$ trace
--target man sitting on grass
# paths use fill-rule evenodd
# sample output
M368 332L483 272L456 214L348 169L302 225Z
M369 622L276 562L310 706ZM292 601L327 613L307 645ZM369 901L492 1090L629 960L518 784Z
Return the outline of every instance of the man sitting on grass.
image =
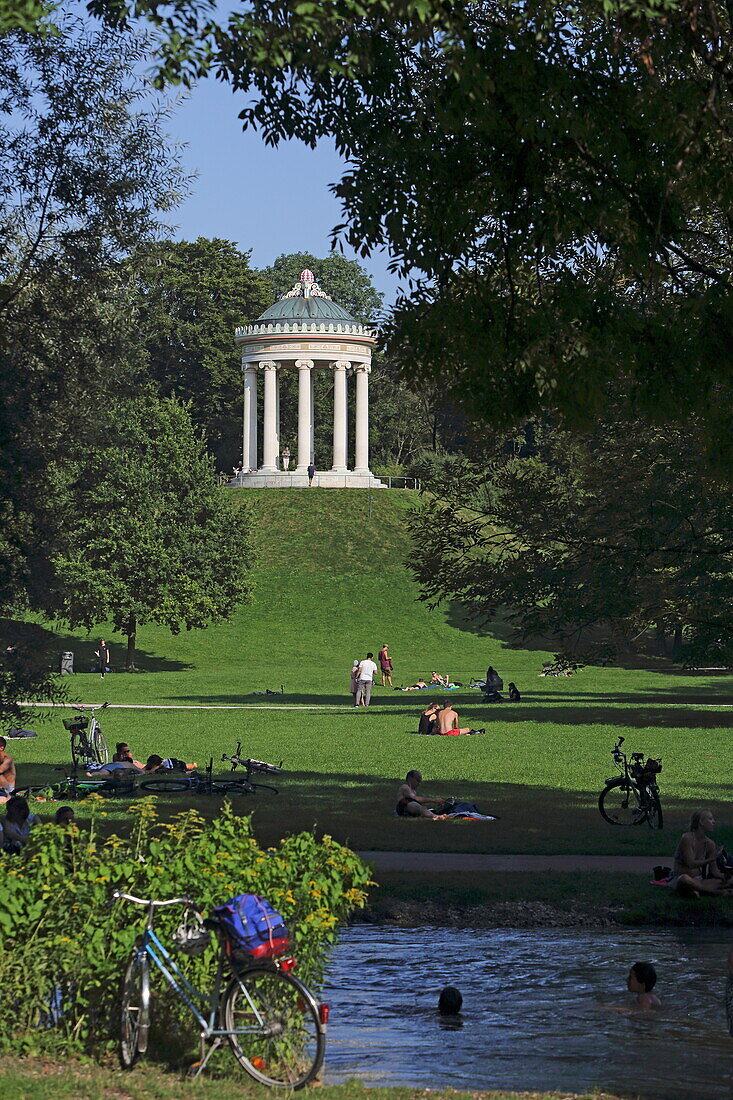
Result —
M5 751L7 743L5 737L0 737L0 794L5 802L12 794L15 788L16 780L16 768L13 758Z
M445 800L441 798L427 798L418 796L416 792L422 778L421 773L416 770L411 770L407 773L405 783L400 786L398 792L398 802L396 806L396 812L398 816L423 817L436 820L437 814L428 808L428 803L434 803L438 809L442 807Z
M484 733L486 729L481 729L475 730L468 727L462 729L459 725L459 718L457 713L450 702L446 700L438 715L438 731L439 735L455 736L466 734Z

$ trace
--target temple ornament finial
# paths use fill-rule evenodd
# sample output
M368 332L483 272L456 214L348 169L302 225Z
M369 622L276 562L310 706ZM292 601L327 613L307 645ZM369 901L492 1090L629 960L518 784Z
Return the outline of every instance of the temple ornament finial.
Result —
M308 298L317 297L325 299L329 301L333 299L321 289L315 279L313 272L308 269L304 269L300 275L300 279L290 291L283 295L279 300L283 300L298 297Z

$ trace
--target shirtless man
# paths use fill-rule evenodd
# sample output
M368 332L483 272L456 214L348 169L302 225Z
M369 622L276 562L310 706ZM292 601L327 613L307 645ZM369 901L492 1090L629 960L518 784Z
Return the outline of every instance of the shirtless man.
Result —
M485 729L474 730L468 727L464 728L460 728L458 714L449 701L444 701L443 707L438 714L438 734L443 735L456 736L464 734L484 733Z
M12 757L5 751L7 743L5 737L0 737L0 794L7 797L14 791L16 780L16 770L15 763Z
M417 816L436 819L436 814L428 808L428 802L440 805L446 800L439 798L426 798L418 796L416 792L422 778L421 773L416 770L412 770L407 773L405 783L401 785L398 791L398 802L396 808L397 816Z
M691 816L689 831L685 832L680 839L674 858L674 877L671 883L682 896L698 898L701 894L713 894L729 887L716 863L717 858L721 850L707 834L713 831L715 823L712 813L706 810L697 810Z

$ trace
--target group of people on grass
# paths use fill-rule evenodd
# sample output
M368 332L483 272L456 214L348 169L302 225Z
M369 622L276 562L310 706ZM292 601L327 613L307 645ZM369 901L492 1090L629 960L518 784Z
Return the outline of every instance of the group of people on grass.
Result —
M133 757L130 747L126 742L116 743L116 749L111 763L97 765L89 764L86 773L88 777L103 779L121 778L128 774L151 774L168 771L189 772L196 770L197 766L195 762L191 763L175 758L164 758L156 754L150 754L144 764Z
M8 800L5 806L5 814L0 819L0 851L11 854L18 854L27 843L32 829L39 821L37 815L31 813L27 799L23 796L13 795ZM67 806L57 808L54 818L55 825L65 826L75 821L74 808Z
M376 673L381 669L381 680L382 686L393 686L392 681L393 663L389 653L389 645L384 643L378 653L379 669L374 659L374 652L368 651L364 660L354 659L350 675L350 693L354 701L354 707L370 707L372 690Z
M418 733L428 735L454 736L480 734L485 732L484 728L475 729L468 727L461 727L458 713L450 701L446 700L442 703L431 703L422 713L419 720Z

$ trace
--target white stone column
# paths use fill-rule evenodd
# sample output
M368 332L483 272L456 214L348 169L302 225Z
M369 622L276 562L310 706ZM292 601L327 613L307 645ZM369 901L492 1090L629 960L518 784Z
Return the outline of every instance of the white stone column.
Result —
M310 463L312 452L312 372L314 364L312 359L298 359L295 363L298 373L298 433L296 473L305 474Z
M315 371L312 369L310 373L310 429L309 452L309 462L314 462L315 450L315 408L314 389Z
M257 369L253 363L244 363L243 368L244 377L243 410L243 473L257 469Z
M333 430L333 461L332 472L342 474L347 472L348 438L347 397L347 372L350 366L350 362L341 360L333 363L334 377L334 407Z
M369 465L369 423L368 390L370 366L364 364L355 366L356 388L355 458L355 466L354 473L364 475L370 474Z
M277 472L276 462L278 450L277 414L278 396L278 379L277 364L273 361L263 361L258 364L264 375L263 445L263 463L261 469L262 473L273 473Z

